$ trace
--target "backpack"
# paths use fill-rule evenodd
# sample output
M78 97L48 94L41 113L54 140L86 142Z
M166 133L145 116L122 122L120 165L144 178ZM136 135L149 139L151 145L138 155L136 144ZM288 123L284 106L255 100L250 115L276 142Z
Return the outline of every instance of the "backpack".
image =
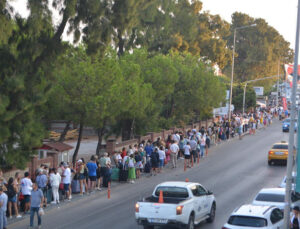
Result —
M7 189L7 194L8 198L14 198L12 197L16 196L16 192L13 187L12 185L9 185Z

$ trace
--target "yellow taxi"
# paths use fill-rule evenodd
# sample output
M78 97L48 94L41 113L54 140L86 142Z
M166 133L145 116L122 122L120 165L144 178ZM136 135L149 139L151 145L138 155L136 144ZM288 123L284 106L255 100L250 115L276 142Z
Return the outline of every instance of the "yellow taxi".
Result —
M269 150L268 155L268 165L271 165L276 162L282 162L287 163L288 153L288 143L284 141L281 141L283 142L273 144L272 148ZM294 155L295 153L295 148L294 150Z

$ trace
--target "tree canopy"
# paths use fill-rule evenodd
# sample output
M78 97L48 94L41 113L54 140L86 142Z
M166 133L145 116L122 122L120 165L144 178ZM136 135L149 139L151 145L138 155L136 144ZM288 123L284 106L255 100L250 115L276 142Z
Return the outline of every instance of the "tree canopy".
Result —
M202 10L202 3L197 0L107 0L99 1L63 0L27 1L28 17L18 14L12 6L12 0L0 0L0 165L23 167L48 134L48 123L55 119L71 121L79 124L80 128L76 153L79 149L83 125L94 127L98 134L97 154L101 147L102 138L111 134L121 134L125 139L148 132L205 118L211 117L212 109L224 101L226 87L230 73L233 32L235 28L256 23L257 27L237 31L235 74L235 80L239 82L271 75L277 73L277 64L280 59L291 60L293 52L282 36L263 19L256 19L241 13L233 13L231 23L225 21L221 17ZM216 64L226 74L220 77L215 75L213 69ZM63 41L63 34L67 34L73 42ZM268 87L272 80L264 82Z

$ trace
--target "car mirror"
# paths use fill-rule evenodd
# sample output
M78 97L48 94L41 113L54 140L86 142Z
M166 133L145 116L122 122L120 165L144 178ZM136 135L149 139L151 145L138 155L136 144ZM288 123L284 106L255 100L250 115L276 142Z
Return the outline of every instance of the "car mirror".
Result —
M208 190L207 193L207 195L212 195L214 193L212 191Z

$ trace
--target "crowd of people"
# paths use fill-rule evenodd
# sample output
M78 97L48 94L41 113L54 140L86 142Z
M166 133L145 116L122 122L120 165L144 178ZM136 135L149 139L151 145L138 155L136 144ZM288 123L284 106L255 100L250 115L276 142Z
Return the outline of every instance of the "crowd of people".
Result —
M84 158L80 158L75 165L70 167L69 163L61 162L58 168L49 168L45 165L41 165L34 175L25 172L24 176L21 180L21 175L17 173L6 181L3 177L1 169L0 172L0 229L6 228L7 223L6 216L12 218L14 213L16 218L22 218L20 211L24 214L30 214L30 226L33 227L34 215L37 214L38 220L38 226L41 226L43 210L49 203L54 204L59 204L61 200L71 201L72 193L77 193L80 195L89 194L97 190L101 191L103 187L108 187L112 179L122 182L126 182L135 183L135 180L140 178L142 173L148 174L148 176L155 176L163 171L167 164L173 169L177 168L177 164L178 160L184 160L184 164L186 169L190 168L197 161L207 156L211 144L218 144L222 141L225 141L238 135L241 139L243 133L249 131L249 134L255 134L255 130L260 126L266 126L271 123L273 117L279 114L278 110L259 110L244 115L232 114L232 121L225 118L220 118L216 121L206 128L202 126L200 129L193 128L185 132L181 131L177 131L170 135L165 139L158 138L154 141L148 140L139 143L111 154L105 153L99 158L95 155L91 156L90 161L85 162Z

